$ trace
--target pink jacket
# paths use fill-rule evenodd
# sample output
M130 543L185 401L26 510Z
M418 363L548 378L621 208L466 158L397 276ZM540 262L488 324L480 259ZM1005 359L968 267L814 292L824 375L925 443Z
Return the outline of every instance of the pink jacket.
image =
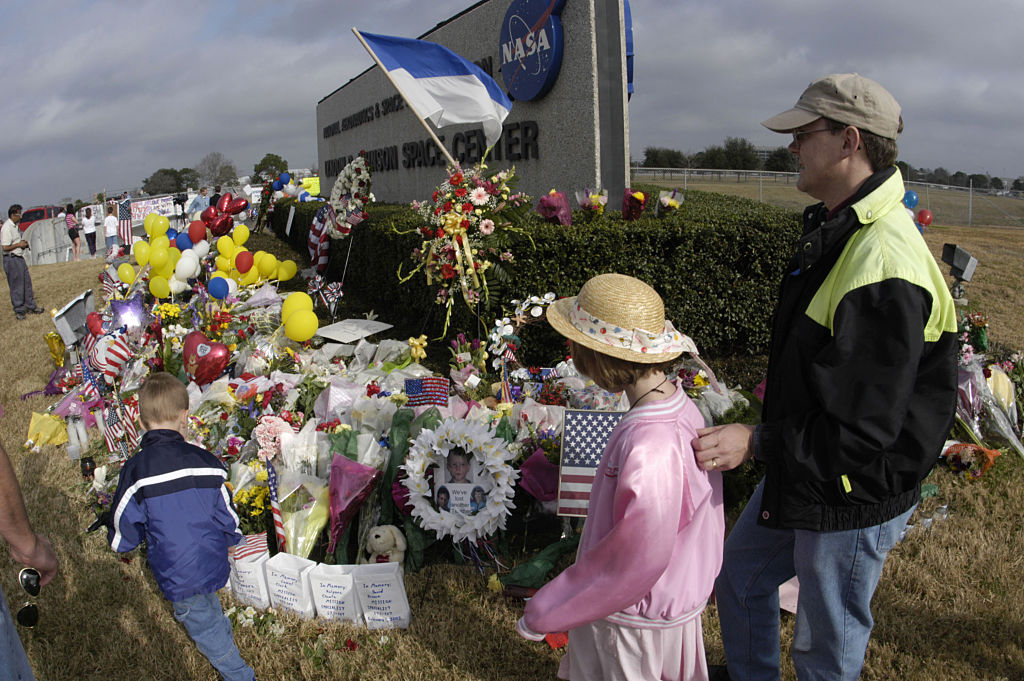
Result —
M690 443L704 423L699 411L679 387L667 400L649 403L627 413L613 431L597 470L576 562L537 592L525 607L524 622L533 631L545 633L566 631L600 619L637 628L668 628L678 626L699 615L706 605L722 562L724 527L721 473L706 473L697 467Z

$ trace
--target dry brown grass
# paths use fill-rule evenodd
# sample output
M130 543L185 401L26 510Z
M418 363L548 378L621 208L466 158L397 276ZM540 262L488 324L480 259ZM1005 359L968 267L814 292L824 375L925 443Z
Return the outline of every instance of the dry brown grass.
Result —
M32 411L44 411L55 400L37 395L22 401L18 396L43 387L53 366L42 335L54 328L46 314L17 323L7 303L0 303L0 346L5 350L0 369L0 401L5 411L0 434L18 473L35 528L52 539L62 566L60 576L40 595L41 623L34 631L20 631L40 681L135 679L206 681L217 677L177 623L140 557L123 563L106 547L103 536L82 532L92 519L77 463L68 460L63 447L32 454L21 449ZM950 519L910 538L893 550L874 604L877 623L863 678L932 681L1024 678L1024 629L1020 615L1024 546L1019 500L1024 477L1020 458L1005 455L979 483L965 483L940 470L931 476L939 486L939 498L927 500L918 515L928 516L938 503L949 504ZM435 565L405 577L414 616L409 631L373 632L361 628L285 618L287 633L279 639L242 628L235 631L242 655L254 665L261 679L428 679L435 681L553 678L559 653L516 637L513 627L521 608L485 590L485 580L463 566ZM1024 347L1024 336L1018 318L1024 234L1020 229L932 229L926 237L936 253L944 241L956 242L979 258L981 265L968 290L974 305L990 314L993 338ZM47 309L59 306L86 288L98 286L99 260L33 267L37 300ZM17 566L0 550L0 584L16 608L22 597L15 581ZM710 662L723 659L713 606L705 613L705 634ZM325 655L309 654L319 635L327 642ZM791 642L792 618L785 618L783 649ZM253 246L270 249L275 240L265 237ZM1 280L0 301L7 300L6 280ZM352 652L343 645L349 638L359 646ZM784 679L795 678L787 661Z

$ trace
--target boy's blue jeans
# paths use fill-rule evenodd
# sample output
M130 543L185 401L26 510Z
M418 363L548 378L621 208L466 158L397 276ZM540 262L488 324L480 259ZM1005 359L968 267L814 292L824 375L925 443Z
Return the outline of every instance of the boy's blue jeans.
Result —
M0 588L0 678L16 681L34 681L34 676L4 595Z
M224 615L218 596L214 593L193 596L182 601L173 602L175 618L183 624L200 651L220 674L225 681L253 681L255 677L253 669L244 662L234 642L232 629L229 619Z
M762 479L726 541L722 572L716 581L715 592L729 674L734 681L777 681L780 677L780 628L778 586L795 575L799 578L799 592L794 636L791 652L797 676L800 680L823 679L841 681L858 679L873 625L870 604L888 552L897 543L913 509L880 525L857 530L829 532L775 529L757 525L764 483Z

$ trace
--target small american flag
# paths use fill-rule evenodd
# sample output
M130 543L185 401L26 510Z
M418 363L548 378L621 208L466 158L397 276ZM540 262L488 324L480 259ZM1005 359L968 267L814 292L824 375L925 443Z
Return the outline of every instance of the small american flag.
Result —
M104 437L107 448L112 460L118 459L127 460L128 452L123 441L123 437L125 433L124 428L120 414L120 410L115 400L112 399L107 402L107 407L105 415L105 422Z
M280 507L278 495L278 481L276 471L270 461L267 461L268 482L271 504L271 508L277 542L277 547L279 552L286 552L286 539L282 513Z
M79 365L79 369L83 382L83 387L81 393L88 402L101 397L98 384L87 364L83 357Z
M559 475L557 515L586 517L594 477L605 447L612 431L625 412L604 412L588 410L566 410L565 414Z
M124 420L123 424L126 443L129 449L134 449L138 444L140 437L136 423L139 416L139 409L137 396L132 396L126 401L121 401L121 406L124 416Z
M445 377L424 377L426 378L406 379L404 389L408 397L407 406L417 406L428 405L447 406L449 397L449 379Z
M328 224L333 224L335 217L332 207L328 204L319 209L314 217L309 231L308 246L311 263L317 272L324 271L328 263L330 243L328 229Z
M237 560L259 555L268 552L267 537L267 532L266 531L256 534L244 535L242 541L234 547L234 558Z
M131 202L130 198L125 198L118 203L118 234L121 242L130 248L132 244L132 219Z
M105 272L100 274L100 278L102 283L102 294L105 300L110 300L119 289L117 282L108 274Z

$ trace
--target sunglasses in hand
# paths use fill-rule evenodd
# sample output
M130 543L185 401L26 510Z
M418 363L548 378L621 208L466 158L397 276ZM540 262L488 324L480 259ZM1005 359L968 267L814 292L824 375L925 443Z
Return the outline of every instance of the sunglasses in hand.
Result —
M38 596L41 588L39 572L34 568L29 567L22 569L19 573L19 582L26 593L30 596L34 598ZM33 602L25 602L16 614L16 619L19 625L29 628L36 626L39 618L38 606Z

